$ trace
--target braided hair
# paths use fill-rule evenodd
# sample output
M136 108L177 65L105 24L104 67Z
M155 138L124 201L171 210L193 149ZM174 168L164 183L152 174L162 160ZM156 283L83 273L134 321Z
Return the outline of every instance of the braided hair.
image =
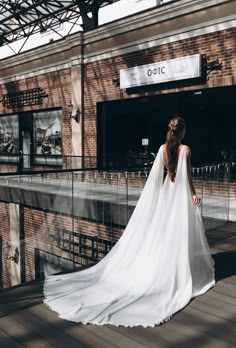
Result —
M166 163L170 178L173 183L175 180L177 166L178 160L178 152L179 140L179 136L185 127L185 122L183 118L179 117L174 117L176 118L171 119L168 125L168 131L166 137L166 141L167 159L166 157L167 162L168 163Z

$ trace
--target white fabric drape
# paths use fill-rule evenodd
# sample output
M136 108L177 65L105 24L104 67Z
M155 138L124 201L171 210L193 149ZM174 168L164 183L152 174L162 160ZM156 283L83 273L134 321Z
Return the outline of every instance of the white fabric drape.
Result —
M187 176L187 168L186 147L182 146L179 156L175 183L171 183L168 174L163 183L163 146L161 146L137 205L122 236L110 252L96 265L88 269L68 274L51 276L46 279L44 289L45 298L44 302L62 318L76 322L91 323L99 325L110 324L117 326L153 326L169 319L173 314L181 309L194 297L202 294L215 285L214 272L214 262L210 254L199 209L193 204Z

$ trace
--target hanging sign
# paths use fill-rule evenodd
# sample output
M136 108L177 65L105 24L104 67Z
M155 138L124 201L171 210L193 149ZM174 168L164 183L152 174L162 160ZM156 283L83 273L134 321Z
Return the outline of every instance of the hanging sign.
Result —
M120 70L120 88L128 88L151 84L155 84L180 80L201 77L201 57L200 53L195 55L187 56L179 58L158 62L135 67L126 69Z
M149 144L149 139L142 139L142 145L144 146L148 146Z

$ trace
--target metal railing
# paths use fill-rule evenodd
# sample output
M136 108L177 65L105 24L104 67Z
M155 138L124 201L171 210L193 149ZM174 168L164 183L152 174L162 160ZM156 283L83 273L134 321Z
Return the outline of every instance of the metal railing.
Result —
M150 166L144 168L134 168L134 170L100 170L96 169L74 170L41 171L29 173L0 175L0 199L1 211L6 213L10 219L1 224L0 229L2 251L2 282L4 287L10 286L51 273L69 270L96 262L102 258L113 246L120 237L136 205L149 173ZM194 181L197 191L202 199L202 213L206 228L210 229L228 221L230 217L230 181L231 175L229 166L224 163L216 166L206 166L192 169ZM10 228L9 224L18 227Z
M107 157L85 156L60 155L46 154L28 154L21 153L17 154L0 155L0 172L11 172L12 170L11 166L15 165L14 172L29 171L37 171L44 168L53 171L56 169L94 169L101 168L108 169L133 168L149 166L153 163L155 157L155 153L145 153L127 154L126 156L118 157Z
M192 174L197 192L202 200L202 204L201 209L205 224L206 229L213 228L223 222L231 220L236 220L236 199L235 195L231 194L231 189L234 185L235 181L234 165L230 162L223 162L216 164L212 164L199 167L192 167Z

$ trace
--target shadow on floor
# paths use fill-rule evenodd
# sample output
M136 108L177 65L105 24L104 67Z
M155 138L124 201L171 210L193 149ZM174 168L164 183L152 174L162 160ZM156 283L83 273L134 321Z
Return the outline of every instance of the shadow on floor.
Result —
M216 281L217 281L236 275L236 251L229 251L225 252L220 252L213 255L212 256L215 262L215 275Z

